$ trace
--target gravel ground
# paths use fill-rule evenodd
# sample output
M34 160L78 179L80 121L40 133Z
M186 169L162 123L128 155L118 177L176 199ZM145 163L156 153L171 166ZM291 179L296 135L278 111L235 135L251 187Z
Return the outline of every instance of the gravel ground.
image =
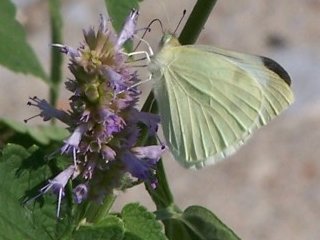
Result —
M319 45L320 33L319 20L320 0L271 0L267 1L257 0L227 1L219 0L198 42L204 44L213 44L219 47L268 56L280 62L288 71L292 77L296 100L292 107L269 125L258 131L250 141L236 154L226 161L199 171L190 171L182 168L167 155L165 162L169 180L177 203L183 208L193 204L204 205L214 212L237 233L245 240L278 240L282 239L299 240L320 240L319 222L320 218L320 165L318 157L320 155L319 140L320 98L318 93L320 85L320 49ZM46 97L47 87L40 81L27 76L13 74L5 69L1 68L0 95L0 111L2 116L22 119L33 114L25 105L28 96ZM28 30L29 41L36 49L38 56L48 69L49 54L48 19L46 12L46 1L17 1L21 7L18 16ZM98 23L98 14L104 9L103 1L68 0L64 1L63 10L65 18L65 41L68 45L75 46L82 40L81 29ZM141 6L141 17L139 22L142 26L155 17L163 18L163 23L173 30L184 8L190 12L195 1L188 0L180 1L165 1L145 0ZM155 209L142 186L120 195L116 208L129 201L141 201L152 209ZM154 47L159 40L160 30L154 30L147 39ZM65 102L67 95L63 94L61 98L61 106ZM66 70L66 77L71 75Z

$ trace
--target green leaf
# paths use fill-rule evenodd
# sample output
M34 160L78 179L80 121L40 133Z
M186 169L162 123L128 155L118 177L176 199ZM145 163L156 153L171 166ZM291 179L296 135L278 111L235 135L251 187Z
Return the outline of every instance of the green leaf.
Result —
M39 148L34 146L28 149L18 145L9 144L3 149L0 161L0 239L6 239L10 240L23 239L33 240L42 239L55 239L63 234L70 226L70 219L67 217L57 223L56 216L56 198L47 196L38 198L38 201L33 201L28 204L22 205L22 201L27 195L26 191L36 186L34 193L41 187L50 174L49 168L41 164L41 156L39 153Z
M86 240L90 239L99 240L110 240L108 239L117 240L122 240L124 236L124 225L122 220L115 216L110 215L106 217L103 220L96 224L94 224L82 225L78 230L74 232L73 237L72 239L77 240Z
M153 213L147 211L147 209L137 203L133 203L126 205L123 209L121 213L122 218L124 222L125 230L125 240L156 240L167 239L164 234L162 226L156 219Z
M180 220L174 219L166 219L168 220L163 220L165 227L166 236L171 240L181 239L186 240L198 240L199 238L190 232L186 226Z
M29 140L22 137L28 137L32 139L41 144L46 145L53 141L61 141L67 137L69 133L66 129L56 126L49 125L29 126L27 124L9 119L4 119L0 119L0 132L2 136L2 141L6 141L17 142L13 140L22 140L27 141ZM24 143L21 141L16 141L22 144ZM30 139L29 142L30 144Z
M1 23L0 32L0 64L15 72L27 74L31 74L44 80L48 80L47 79L46 75L35 54L33 50L27 42L26 35L22 26L15 19L16 10L14 5L8 0L0 0L0 25Z
M174 215L174 218L165 220L166 232L169 239L176 240L180 239L189 240L195 240L193 239L202 240L237 240L241 239L216 216L206 208L199 206L190 206L181 214Z
M119 30L121 30L125 20L129 14L132 8L138 9L139 7L139 3L143 0L105 0L105 2L107 9L108 13L112 20L112 24L117 33L121 31Z

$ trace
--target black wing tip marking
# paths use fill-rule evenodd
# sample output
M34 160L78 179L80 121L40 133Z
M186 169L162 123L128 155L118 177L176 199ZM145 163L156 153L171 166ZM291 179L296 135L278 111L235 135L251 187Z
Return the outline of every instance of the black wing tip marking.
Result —
M283 67L279 64L273 60L269 58L261 56L261 59L265 67L266 67L277 74L279 76L288 84L289 87L291 84L291 79L289 75Z

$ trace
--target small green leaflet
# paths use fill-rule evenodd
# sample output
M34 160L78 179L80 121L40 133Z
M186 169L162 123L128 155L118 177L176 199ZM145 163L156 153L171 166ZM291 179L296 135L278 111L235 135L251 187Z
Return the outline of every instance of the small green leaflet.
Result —
M50 171L46 165L40 165L44 162L40 159L45 157L39 153L39 147L33 146L27 149L21 146L13 144L7 144L1 152L0 165L0 239L6 239L10 240L23 239L35 240L42 239L59 239L63 235L67 228L71 226L70 219L66 215L63 221L58 222L55 215L56 203L56 197L46 196L41 200L24 205L22 203L28 193L29 190L44 183L51 175Z
M13 139L17 139L20 144L23 144L24 138L30 137L38 143L45 145L49 144L52 141L61 141L66 138L70 133L64 128L56 126L48 125L29 126L28 124L22 122L18 122L11 119L2 118L0 121L0 132L2 135L0 139L3 141L8 141L8 139L4 139L7 135L11 142L17 142ZM24 140L28 142L30 145L30 140L26 139Z
M0 25L1 23L0 32L0 64L13 71L19 73L27 74L31 74L44 80L48 80L45 73L33 50L27 42L25 33L23 28L20 23L15 20L16 10L14 5L8 0L0 0Z
M79 229L74 232L73 237L75 240L96 239L103 239L126 240L165 240L167 239L164 234L162 226L155 218L155 215L152 213L147 211L147 209L137 203L131 203L126 205L118 216L109 215L97 223L93 224L89 223L85 223L81 225Z

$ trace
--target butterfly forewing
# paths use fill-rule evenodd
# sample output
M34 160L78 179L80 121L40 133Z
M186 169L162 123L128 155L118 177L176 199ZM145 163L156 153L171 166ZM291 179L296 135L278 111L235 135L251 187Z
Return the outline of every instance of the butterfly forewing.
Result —
M271 59L265 57L243 54L231 51L227 51L214 47L202 45L196 45L197 49L209 52L235 65L240 68L244 69L247 73L249 75L256 80L256 83L260 85L265 101L261 110L260 121L264 122L263 125L277 115L291 103L293 102L293 94L290 88L291 79L285 70L277 63ZM192 45L184 46L184 47L195 48ZM264 114L265 110L268 112Z
M254 129L264 125L285 108L294 100L290 89L286 82L281 79L279 75L265 66L262 59L258 57L224 51L219 49L201 46L173 46L169 43L163 47L152 62L157 65L162 77L155 79L154 91L158 104L165 137L168 145L176 159L185 166L199 168L222 159L231 154L243 144Z

